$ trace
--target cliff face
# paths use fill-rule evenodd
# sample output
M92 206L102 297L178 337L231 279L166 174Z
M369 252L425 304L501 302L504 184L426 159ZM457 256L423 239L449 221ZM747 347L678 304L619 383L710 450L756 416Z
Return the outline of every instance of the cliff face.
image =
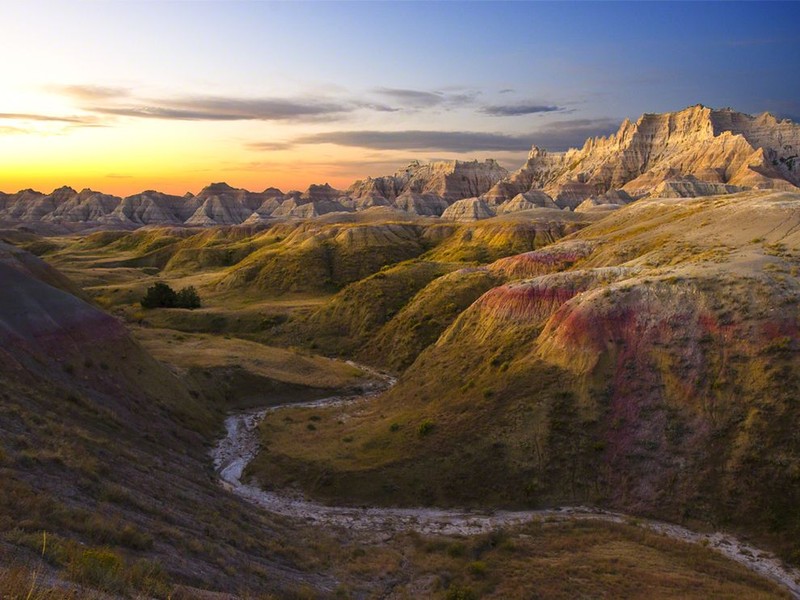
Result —
M574 208L586 199L615 190L623 190L635 197L650 195L657 187L660 195L674 190L678 196L729 193L745 188L792 190L800 184L800 126L787 120L779 121L769 113L753 116L727 109L717 110L697 105L675 113L646 114L634 123L626 120L615 135L589 139L582 148L560 153L551 153L534 146L524 166L495 185L486 195L494 202L501 202L532 189L544 190L562 207ZM683 182L665 186L665 182Z

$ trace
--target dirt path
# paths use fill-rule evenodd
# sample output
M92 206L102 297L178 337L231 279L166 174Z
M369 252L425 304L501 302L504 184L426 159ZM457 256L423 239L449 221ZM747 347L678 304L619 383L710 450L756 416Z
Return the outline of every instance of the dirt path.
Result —
M357 365L377 377L359 396L336 396L311 402L288 404L231 415L225 420L226 434L212 451L212 456L223 487L272 513L314 524L332 527L342 527L375 535L390 535L395 532L412 530L423 534L472 535L530 522L543 521L551 522L583 520L636 524L674 539L709 547L752 570L786 587L796 598L800 598L800 570L787 567L774 555L744 543L729 535L718 532L698 533L674 524L640 518L590 507L576 506L542 510L481 512L452 509L423 508L341 507L322 505L288 493L266 491L242 481L243 470L260 450L258 425L266 415L286 407L327 407L365 402L395 383L394 379Z

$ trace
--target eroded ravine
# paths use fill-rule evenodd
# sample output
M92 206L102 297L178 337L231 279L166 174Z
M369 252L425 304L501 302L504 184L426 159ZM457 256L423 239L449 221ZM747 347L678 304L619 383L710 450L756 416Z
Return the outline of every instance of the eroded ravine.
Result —
M800 598L800 570L786 566L775 556L721 532L706 533L696 532L674 524L640 518L591 507L575 506L539 510L482 512L469 510L430 508L346 507L326 505L307 500L294 493L267 491L242 480L245 468L256 456L260 449L258 425L269 414L288 407L328 407L366 402L395 383L395 379L360 365L355 365L375 376L374 380L359 395L335 396L309 402L284 404L230 415L225 422L226 434L212 451L214 465L223 487L270 512L312 524L330 527L341 527L374 535L387 535L402 531L415 531L422 534L457 535L474 535L529 522L544 521L550 522L584 520L635 524L676 540L703 545L786 587L795 597Z

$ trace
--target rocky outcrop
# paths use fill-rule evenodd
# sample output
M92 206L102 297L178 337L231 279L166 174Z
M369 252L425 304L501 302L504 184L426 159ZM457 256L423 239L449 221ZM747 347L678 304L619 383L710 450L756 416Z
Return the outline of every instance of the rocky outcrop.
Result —
M442 219L460 222L469 222L493 217L495 214L493 210L484 200L477 198L467 198L456 202L449 206L442 214Z
M243 223L255 211L244 206L231 196L225 195L214 195L205 199L195 212L186 222L187 225L201 226L218 225L233 225Z
M736 193L748 189L744 187L721 183L705 181L700 180L694 176L690 175L688 176L664 181L655 187L649 194L650 197L694 197L729 194Z
M800 126L788 120L780 121L767 113L755 117L727 109L717 110L698 105L675 113L645 114L637 122L624 121L617 133L611 136L589 139L582 148L560 153L551 153L534 146L525 165L507 178L497 183L485 196L495 202L511 199L518 193L533 189L543 189L561 206L573 209L587 199L614 190L622 190L634 197L644 197L666 182L694 177L698 182L752 188L793 189L800 184ZM698 186L696 192L726 193L731 188ZM674 191L694 194L696 190L677 186ZM670 185L664 185L657 193L670 193Z
M597 196L593 196L585 200L573 210L576 212L599 212L615 210L634 200L631 196L623 190L610 190L604 194Z
M497 208L497 214L503 214L522 211L537 208L559 208L548 195L540 190L531 190L527 192L519 194L510 200L503 203Z
M197 208L196 199L193 195L188 198L163 194L155 191L148 191L121 199L114 210L100 219L101 222L124 227L131 226L135 227L148 225L173 224L177 225L183 223ZM194 210L185 217L187 207L194 206Z
M378 195L388 200L393 200L407 191L422 194L431 193L449 202L482 195L509 173L492 158L485 161L435 161L427 164L415 161L404 169L397 171L394 175L377 178L369 178L355 182L346 192L351 196L356 198L368 195Z
M447 201L433 193L427 193L423 194L409 191L405 191L394 200L394 206L409 213L424 216L440 216L449 206Z
M322 198L304 201L303 197L298 198L292 198L285 201L272 212L271 216L275 217L288 216L286 217L311 218L333 212L351 211L350 208L344 206L335 199L328 199Z

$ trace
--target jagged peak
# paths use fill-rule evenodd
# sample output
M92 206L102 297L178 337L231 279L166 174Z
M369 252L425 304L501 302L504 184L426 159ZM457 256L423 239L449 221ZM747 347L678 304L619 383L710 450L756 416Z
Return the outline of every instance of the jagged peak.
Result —
M200 193L212 193L216 194L226 192L237 191L237 190L225 182L215 182L217 183L212 183L202 189Z
M77 191L73 188L69 186L65 185L53 190L52 195L59 195L68 193L73 194L77 194Z

